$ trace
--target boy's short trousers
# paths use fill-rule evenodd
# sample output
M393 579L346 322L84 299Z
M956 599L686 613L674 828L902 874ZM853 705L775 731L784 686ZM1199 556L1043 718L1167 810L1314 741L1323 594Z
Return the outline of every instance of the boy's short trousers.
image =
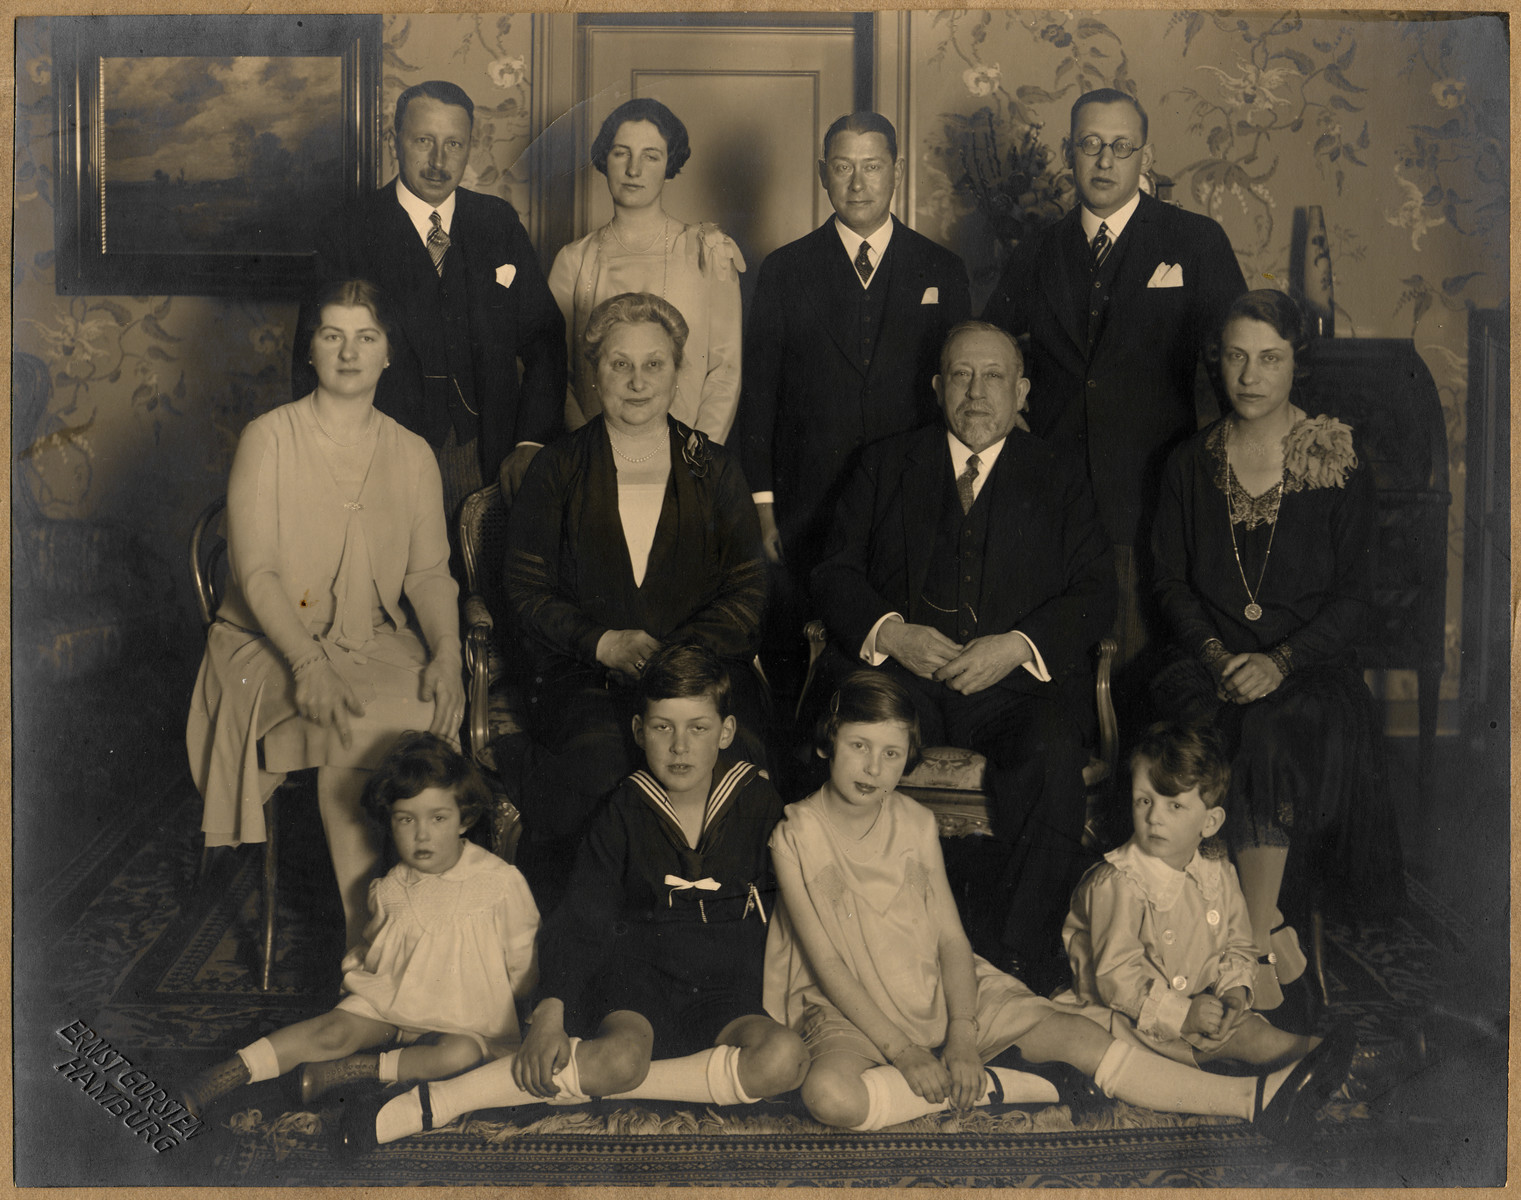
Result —
M625 970L616 978L605 976L594 983L584 1010L593 1028L580 1031L582 1036L590 1036L603 1015L620 1009L638 1012L650 1022L654 1032L653 1059L683 1057L711 1047L722 1030L736 1018L763 1014L759 979L749 988L735 987L733 979L703 985L650 970L641 971Z
M1141 1032L1129 1016L1100 1003L1084 1003L1071 990L1058 993L1052 1000L1060 1009L1084 1016L1100 1025L1118 1041L1124 1041L1190 1066L1199 1066L1198 1050L1207 1053L1219 1050L1226 1044L1224 1040L1201 1034L1188 1034L1173 1038L1158 1038ZM1261 1013L1248 1012L1243 1020L1270 1023Z
M1058 1008L1053 1002L1033 992L1017 979L998 970L979 957L976 961L978 987L976 1017L979 1026L976 1040L979 1058L986 1063L1012 1045ZM813 1060L832 1052L852 1052L878 1065L888 1065L887 1060L873 1042L831 1004L813 1004L805 1010L801 1035Z

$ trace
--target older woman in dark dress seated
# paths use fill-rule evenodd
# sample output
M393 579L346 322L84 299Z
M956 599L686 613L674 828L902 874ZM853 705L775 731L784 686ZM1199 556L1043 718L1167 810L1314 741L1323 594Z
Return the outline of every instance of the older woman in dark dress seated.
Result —
M596 306L581 338L602 411L584 426L539 452L511 509L505 588L533 666L528 725L533 744L521 771L520 800L530 847L576 839L602 795L641 762L631 736L635 684L651 654L664 643L693 642L708 646L730 665L740 732L732 754L762 763L760 698L748 665L757 645L765 594L765 576L755 507L737 461L703 435L669 416L688 332L682 314L664 299L647 293L623 293Z
M1369 614L1376 518L1375 488L1370 469L1358 461L1351 428L1327 415L1311 416L1295 403L1295 385L1309 375L1311 345L1303 315L1289 296L1267 290L1248 293L1228 308L1210 352L1233 411L1180 447L1168 464L1154 530L1156 594L1175 636L1177 658L1155 681L1158 705L1176 715L1213 721L1225 732L1234 753L1224 832L1232 846L1261 958L1253 1003L1260 1009L1279 1008L1286 993L1297 1009L1308 999L1304 954L1282 911L1302 917L1311 897L1362 909L1386 903L1402 892L1398 840L1382 779L1381 724L1352 649Z

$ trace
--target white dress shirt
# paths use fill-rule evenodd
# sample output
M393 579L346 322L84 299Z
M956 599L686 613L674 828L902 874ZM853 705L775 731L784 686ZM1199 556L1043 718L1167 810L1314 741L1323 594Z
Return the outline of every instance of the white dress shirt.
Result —
M398 175L396 182L396 193L398 201L407 213L422 240L426 244L432 228L431 215L436 210L440 217L440 226L446 235L450 233L455 205L455 195L453 190L444 201L435 207L412 193Z
M1080 218L1086 241L1091 245L1101 223L1106 225L1112 242L1117 242L1121 234L1139 205L1140 194L1138 190L1126 204L1108 217L1099 217L1084 206L1080 208Z

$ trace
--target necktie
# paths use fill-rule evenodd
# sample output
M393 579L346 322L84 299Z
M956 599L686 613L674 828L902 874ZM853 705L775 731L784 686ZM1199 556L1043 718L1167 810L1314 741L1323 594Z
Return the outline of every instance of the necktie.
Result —
M1092 260L1092 269L1096 271L1102 266L1113 245L1113 241L1105 223L1101 223L1090 245Z
M437 272L441 277L443 268L443 260L450 246L450 240L448 234L442 229L440 214L435 210L430 216L432 227L427 239L427 247Z
M980 464L978 454L969 455L965 468L955 481L958 497L962 506L964 515L969 513L974 501L974 482L978 476Z
M852 262L864 285L868 282L873 272L873 268L868 255L869 245L864 239L860 244L858 254Z

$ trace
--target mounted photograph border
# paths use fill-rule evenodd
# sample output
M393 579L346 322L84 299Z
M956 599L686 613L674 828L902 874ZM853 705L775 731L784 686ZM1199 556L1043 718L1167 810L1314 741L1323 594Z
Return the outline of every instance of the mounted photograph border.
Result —
M341 70L341 188L344 201L354 200L375 184L381 147L380 97L383 24L380 15L287 15L204 16L196 19L144 16L96 16L59 19L55 46L54 77L58 127L56 231L56 288L59 295L296 295L311 279L316 257L310 246L276 246L269 250L215 252L111 251L105 238L104 113L101 75L103 58L207 57L310 57L338 59Z

